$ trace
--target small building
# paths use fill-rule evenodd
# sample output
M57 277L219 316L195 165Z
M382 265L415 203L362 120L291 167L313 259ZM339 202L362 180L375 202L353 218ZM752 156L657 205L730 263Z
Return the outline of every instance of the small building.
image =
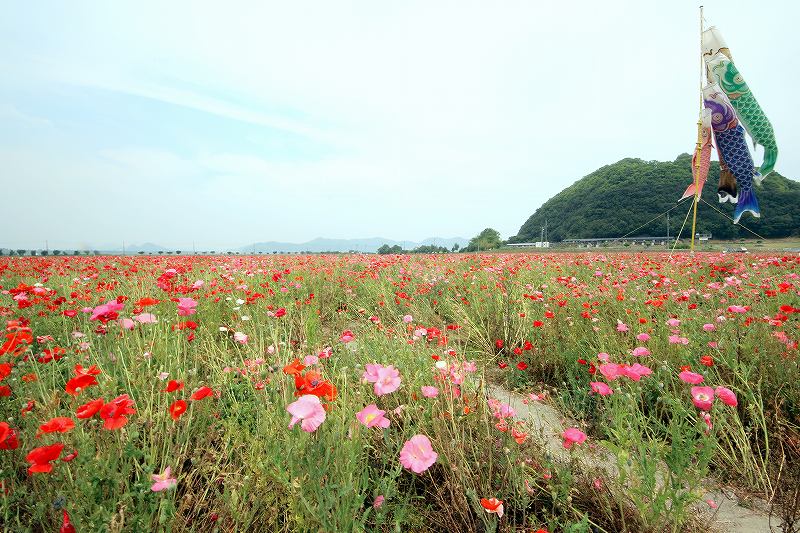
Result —
M508 246L519 247L524 247L545 248L550 248L550 242L544 241L536 241L538 242L518 243L509 243Z

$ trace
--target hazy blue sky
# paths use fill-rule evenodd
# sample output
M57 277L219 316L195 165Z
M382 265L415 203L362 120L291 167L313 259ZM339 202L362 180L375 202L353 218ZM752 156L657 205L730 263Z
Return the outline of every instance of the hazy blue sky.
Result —
M51 248L151 241L184 249L194 241L201 247L238 246L261 240L304 241L318 236L417 239L432 236L472 236L488 225L510 237L541 203L586 173L627 156L666 160L693 149L699 101L698 2L596 1L578 2L498 1L343 2L25 2L0 0L0 246L41 247L48 238ZM781 150L776 170L792 178L800 178L800 107L797 103L800 11L799 2L705 1L706 21L720 27L746 80L773 122Z

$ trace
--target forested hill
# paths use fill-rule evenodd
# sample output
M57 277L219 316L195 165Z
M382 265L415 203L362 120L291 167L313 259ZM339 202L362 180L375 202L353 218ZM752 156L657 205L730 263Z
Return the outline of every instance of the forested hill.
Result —
M546 202L523 224L518 233L509 243L539 241L541 228L547 220L548 239L555 242L571 238L619 237L627 234L674 205L692 179L691 158L690 154L683 154L671 162L647 161L630 158L603 167L581 179ZM773 172L755 190L760 204L762 217L758 220L746 212L740 222L760 235L766 237L783 237L800 235L800 184ZM754 236L700 202L698 210L697 232L711 232L714 238L727 239ZM732 217L734 207L731 203L719 204L716 193L720 164L713 162L701 197ZM662 236L666 234L666 218L663 217L634 232L631 236ZM670 212L670 235L675 235L680 228L689 207L689 199ZM689 236L691 228L689 220L684 235Z

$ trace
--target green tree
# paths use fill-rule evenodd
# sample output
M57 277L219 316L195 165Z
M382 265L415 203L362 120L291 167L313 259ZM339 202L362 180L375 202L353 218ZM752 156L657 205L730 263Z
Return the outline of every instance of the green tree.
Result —
M471 239L468 245L463 250L467 252L491 250L501 247L502 242L500 234L497 230L490 228L486 228L479 234Z
M508 240L513 243L539 241L543 227L547 227L548 240L554 242L574 238L595 238L629 236L665 236L667 232L667 221L664 213L672 207L669 228L670 237L677 236L691 201L685 199L678 207L676 203L692 179L691 156L683 153L673 161L644 161L640 159L627 158L599 169L572 184L544 203L522 226L517 235ZM745 214L740 223L765 237L772 238L800 235L800 184L777 173L770 174L755 190L760 204L762 217L757 219ZM752 236L749 232L731 222L734 204L718 204L716 192L719 174L719 162L713 162L701 197L715 208L703 202L698 205L697 228L698 233L711 233L715 239L735 239ZM690 230L684 229L683 237L690 237Z

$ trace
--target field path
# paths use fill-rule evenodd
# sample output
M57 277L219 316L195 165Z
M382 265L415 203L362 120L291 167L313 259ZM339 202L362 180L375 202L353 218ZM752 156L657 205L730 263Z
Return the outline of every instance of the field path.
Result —
M538 436L539 442L543 442L547 452L559 462L568 462L570 455L562 446L561 433L568 426L562 413L546 401L536 401L528 400L522 395L508 390L496 384L488 383L486 389L488 396L509 404L517 413L518 418L528 423L531 434ZM766 503L762 501L755 502L752 508L744 506L737 496L730 492L718 488L704 495L703 500L713 500L718 506L716 510L712 510L703 503L698 506L697 511L703 521L709 524L709 530L730 533L770 533L770 519ZM617 475L616 463L612 454L599 447L592 450L586 447L577 447L576 451L579 466L583 468L605 470L612 479ZM774 531L780 531L777 519L773 519ZM718 485L710 479L707 485L712 486Z

